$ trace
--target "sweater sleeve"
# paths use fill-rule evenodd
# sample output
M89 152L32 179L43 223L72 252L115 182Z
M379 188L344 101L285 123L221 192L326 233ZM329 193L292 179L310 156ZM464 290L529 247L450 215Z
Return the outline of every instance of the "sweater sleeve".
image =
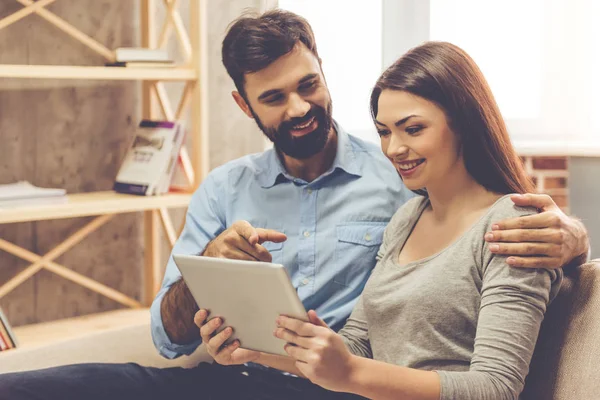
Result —
M518 399L522 390L547 305L558 289L562 278L562 270L512 268L506 262L506 257L492 254L484 243L483 255L481 299L473 354L468 372L437 371L441 380L441 399L485 400ZM522 211L518 214L525 215L532 213Z
M357 302L352 312L345 325L339 332L346 345L347 348L355 355L367 358L372 358L372 352L368 335L368 326L363 304L363 297L361 296Z

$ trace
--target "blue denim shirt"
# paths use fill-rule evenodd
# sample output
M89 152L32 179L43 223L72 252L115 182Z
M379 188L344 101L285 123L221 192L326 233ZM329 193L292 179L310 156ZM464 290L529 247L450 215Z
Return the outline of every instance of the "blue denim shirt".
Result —
M264 243L274 262L285 266L306 309L315 309L328 325L337 330L343 326L376 263L376 254L382 241L384 229L396 210L415 195L404 186L396 171L377 146L347 134L339 125L334 124L338 135L338 150L331 169L310 183L288 174L274 149L235 160L213 170L194 194L188 209L184 230L175 245L168 263L162 286L151 307L153 341L160 353L167 358L174 358L184 354L191 354L201 341L183 346L172 343L164 330L160 312L160 304L165 293L181 276L172 258L173 254L200 254L209 242L238 220L247 220L255 227L274 229L285 233L288 239L283 243Z

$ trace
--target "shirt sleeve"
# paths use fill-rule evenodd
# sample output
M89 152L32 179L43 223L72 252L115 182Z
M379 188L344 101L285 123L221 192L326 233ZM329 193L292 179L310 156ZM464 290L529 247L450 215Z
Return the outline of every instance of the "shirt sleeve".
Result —
M558 290L562 276L562 270L531 269L509 267L505 261L506 257L491 254L486 246L484 252L484 267L482 273L482 293L473 353L469 371L461 372L437 371L441 380L441 400L455 399L478 400L518 399L523 387L546 308L553 294Z
M172 285L182 277L173 259L174 254L194 255L201 254L209 242L225 230L225 219L222 207L225 203L224 194L221 193L213 176L209 175L193 195L187 212L185 225L182 233L176 242L169 258L161 288L154 300L151 307L151 331L154 344L161 355L170 359L190 354L201 344L200 340L196 342L184 345L179 345L171 342L163 325L160 307L163 297Z

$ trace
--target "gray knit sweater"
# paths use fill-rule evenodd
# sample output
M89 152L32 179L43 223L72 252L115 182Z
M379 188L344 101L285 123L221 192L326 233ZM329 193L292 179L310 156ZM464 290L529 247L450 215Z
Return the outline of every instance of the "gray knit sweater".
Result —
M351 352L357 355L411 368L437 371L441 380L441 400L458 400L517 399L522 389L547 304L557 294L562 278L562 270L511 268L505 262L505 257L491 254L484 239L485 233L491 230L492 224L502 219L532 214L534 210L516 207L507 195L496 202L480 220L450 246L435 255L404 265L398 265L398 256L412 229L429 203L427 199L420 197L411 200L396 213L386 229L377 264L346 325L340 332Z

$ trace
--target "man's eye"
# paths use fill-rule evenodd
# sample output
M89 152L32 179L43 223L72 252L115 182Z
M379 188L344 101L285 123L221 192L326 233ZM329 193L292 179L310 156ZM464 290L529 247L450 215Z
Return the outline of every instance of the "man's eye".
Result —
M275 95L265 99L265 101L266 103L271 104L279 102L283 100L283 95Z
M306 83L299 86L299 90L302 91L307 91L312 89L316 86L316 82L315 81L311 81L311 82Z

